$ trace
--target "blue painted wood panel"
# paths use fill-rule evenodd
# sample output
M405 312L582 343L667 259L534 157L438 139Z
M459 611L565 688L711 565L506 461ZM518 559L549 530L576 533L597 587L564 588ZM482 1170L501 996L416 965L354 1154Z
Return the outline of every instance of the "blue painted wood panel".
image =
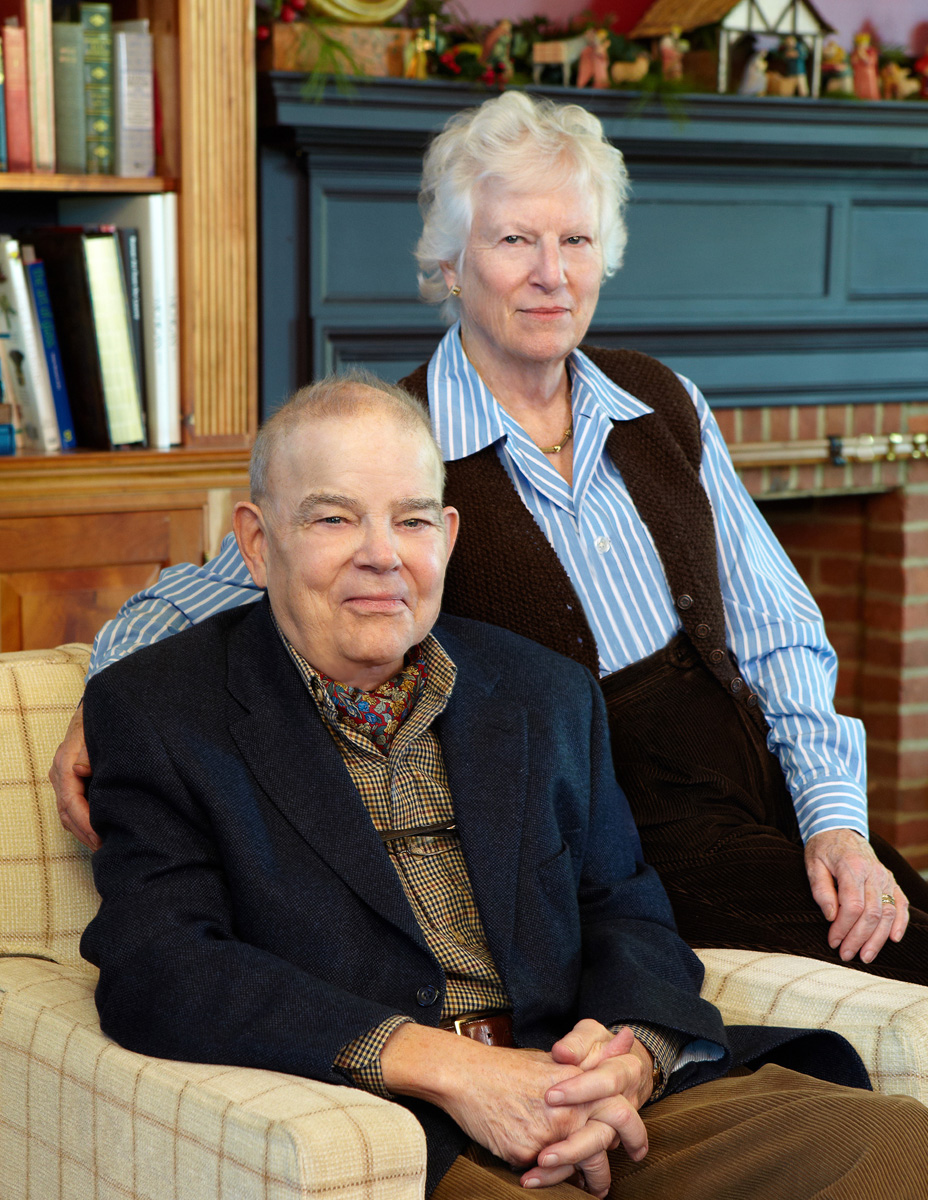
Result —
M660 110L635 114L627 96L562 93L550 93L598 108L608 133L626 153L633 182L626 264L604 287L589 339L645 349L695 378L716 406L928 399L928 111L906 104L843 105L824 101L751 102L722 97L694 97L685 123ZM363 84L353 102L332 96L316 106L298 102L290 82L270 80L272 115L262 159L276 162L261 202L264 261L274 261L279 239L296 248L307 286L301 300L285 268L282 287L266 286L262 299L262 370L268 402L279 395L282 366L316 374L349 362L362 362L393 380L425 360L444 329L436 312L419 303L412 250L420 229L416 195L422 147L451 111L485 97L432 85ZM297 148L299 168L281 169L282 163ZM303 341L303 357L292 348L294 338ZM303 222L293 235L286 223Z

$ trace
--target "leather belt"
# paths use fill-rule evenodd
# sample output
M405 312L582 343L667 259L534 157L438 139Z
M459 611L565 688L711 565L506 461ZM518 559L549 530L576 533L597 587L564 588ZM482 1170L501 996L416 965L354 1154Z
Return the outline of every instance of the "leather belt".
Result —
M506 1012L491 1012L487 1013L469 1013L455 1019L442 1022L441 1028L483 1043L485 1045L511 1048L515 1046L513 1037L512 1016Z

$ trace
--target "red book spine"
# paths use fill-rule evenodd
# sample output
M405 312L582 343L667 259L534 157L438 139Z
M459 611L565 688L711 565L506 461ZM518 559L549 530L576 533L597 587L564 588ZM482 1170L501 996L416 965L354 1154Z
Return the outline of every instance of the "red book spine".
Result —
M6 122L7 133L8 167L9 172L32 172L33 166L31 128L30 121L25 29L11 25L3 25L2 36L5 76Z

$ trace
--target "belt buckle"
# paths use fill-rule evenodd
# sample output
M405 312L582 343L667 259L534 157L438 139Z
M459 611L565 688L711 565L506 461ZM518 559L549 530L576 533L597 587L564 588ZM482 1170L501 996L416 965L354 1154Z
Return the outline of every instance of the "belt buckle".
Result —
M473 1021L485 1020L489 1016L498 1014L492 1014L477 1012L471 1012L454 1019L452 1028L456 1035L461 1036L466 1036L462 1027Z

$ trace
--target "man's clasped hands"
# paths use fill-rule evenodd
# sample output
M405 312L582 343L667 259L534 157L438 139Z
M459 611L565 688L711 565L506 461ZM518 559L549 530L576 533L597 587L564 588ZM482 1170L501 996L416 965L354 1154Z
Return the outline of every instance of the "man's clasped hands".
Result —
M404 1024L391 1035L381 1055L384 1083L389 1090L437 1103L475 1141L509 1163L527 1167L520 1180L525 1188L555 1185L579 1172L587 1190L601 1198L607 1194L611 1176L606 1152L621 1145L634 1162L646 1156L649 1138L639 1112L652 1093L652 1055L626 1026L615 1034L595 1020L582 1020L547 1053L539 1050L491 1048L465 1038L448 1038L444 1031L412 1023ZM442 1038L438 1054L436 1038Z

